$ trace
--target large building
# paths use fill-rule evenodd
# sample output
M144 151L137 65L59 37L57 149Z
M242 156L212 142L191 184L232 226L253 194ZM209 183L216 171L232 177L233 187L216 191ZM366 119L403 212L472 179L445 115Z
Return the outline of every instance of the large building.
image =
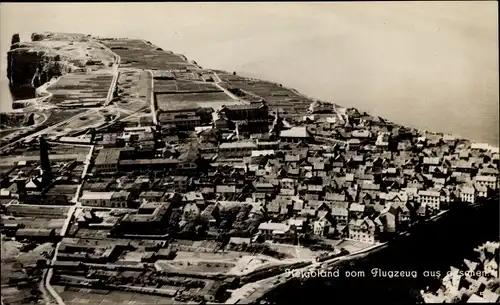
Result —
M39 139L40 153L40 157L41 167L43 171L50 172L51 168L49 157L49 145L46 140L43 136L40 136Z
M166 228L166 223L171 211L171 202L144 202L135 214L128 214L124 216L113 230L113 234L162 234L164 229Z
M268 117L268 106L264 103L259 102L255 103L223 106L220 111L225 114L228 119L232 121L247 120L262 119Z
M80 199L83 206L105 207L122 208L128 208L130 203L130 193L126 191L108 192L96 192L84 191Z
M120 157L120 148L104 148L99 151L94 164L96 173L103 174L110 174L118 172L118 164Z
M282 142L293 143L304 142L308 142L312 137L311 135L305 126L301 126L303 127L293 127L290 129L281 131L280 135L280 139Z
M220 144L219 149L219 155L223 157L247 157L251 156L252 152L252 151L257 149L257 145L254 143L250 141L242 141L240 142L236 142L224 143Z

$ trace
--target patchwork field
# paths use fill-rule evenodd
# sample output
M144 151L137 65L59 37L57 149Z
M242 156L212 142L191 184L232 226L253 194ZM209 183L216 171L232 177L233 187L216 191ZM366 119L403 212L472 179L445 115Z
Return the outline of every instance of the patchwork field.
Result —
M63 75L58 81L48 87L47 91L53 94L53 95L49 102L52 104L58 105L66 103L74 103L97 102L101 104L104 104L106 100L113 76L110 70L100 70L95 72L87 73L82 72Z
M180 106L185 107L211 107L215 109L220 108L221 105L240 104L241 102L231 98L223 92L215 92L211 93L191 93L169 94L155 94L157 109L160 110L166 111L179 108Z
M134 39L102 39L101 42L121 57L121 67L128 67L140 69L159 69L168 70L199 69L195 65L190 63L181 55L175 54L161 50L153 45L149 44L142 40Z
M286 88L274 83L260 80L249 79L236 75L225 73L218 73L219 76L223 82L221 85L226 88L238 88L264 98L268 104L270 108L280 108L291 115L297 115L306 111L312 101L312 100L302 95L291 89Z
M118 97L115 101L115 103L120 110L124 110L126 112L136 112L143 108L150 107L149 99L151 90L151 74L146 71L135 70L130 69L128 70L120 71L117 87Z
M196 82L184 80L169 80L155 79L154 84L154 93L173 93L194 92L192 93L201 92L223 92L212 83L206 83Z

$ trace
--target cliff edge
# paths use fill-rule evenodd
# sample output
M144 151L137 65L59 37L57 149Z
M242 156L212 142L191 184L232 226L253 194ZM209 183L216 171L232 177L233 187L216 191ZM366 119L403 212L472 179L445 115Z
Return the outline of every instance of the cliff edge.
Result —
M99 43L93 40L89 35L56 33L32 33L30 42L21 42L18 34L13 34L11 48L7 55L7 75L12 93L15 99L24 98L31 98L35 96L35 89L54 78L69 73L79 71L89 71L103 69L108 69L112 64L114 59L113 55L103 46Z

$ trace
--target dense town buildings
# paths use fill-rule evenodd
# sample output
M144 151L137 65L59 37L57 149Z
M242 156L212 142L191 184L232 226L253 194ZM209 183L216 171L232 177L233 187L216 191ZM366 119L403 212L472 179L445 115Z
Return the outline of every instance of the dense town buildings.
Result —
M150 289L151 293L168 295L183 300L224 300L223 290L235 286L233 275L196 277L197 268L170 264L176 252L219 251L229 244L242 249L264 249L266 245L302 248L348 241L366 246L383 242L404 231L412 224L444 212L460 202L476 204L498 191L498 149L442 134L407 128L357 110L306 98L278 84L250 79L226 72L204 70L179 55L163 51L140 39L94 39L121 60L113 62L120 70L110 88L110 103L120 111L112 121L105 120L96 128L85 125L78 135L87 134L89 140L78 146L61 133L51 133L50 141L39 136L38 152L25 160L12 159L14 153L28 149L36 137L15 143L3 155L15 161L2 168L1 187L2 208L15 220L4 218L3 231L19 240L53 241L62 238L55 260L57 282L67 285L98 285L124 289ZM57 232L40 228L34 232L19 227L26 220L17 209L23 205L36 209L48 206L64 209L58 216L67 219ZM63 262L74 262L74 272L89 272L88 276L77 279L68 275ZM130 269L110 268L118 261ZM92 111L111 112L111 107L104 106ZM64 145L69 145L73 152L64 151ZM304 262L298 256L295 262Z

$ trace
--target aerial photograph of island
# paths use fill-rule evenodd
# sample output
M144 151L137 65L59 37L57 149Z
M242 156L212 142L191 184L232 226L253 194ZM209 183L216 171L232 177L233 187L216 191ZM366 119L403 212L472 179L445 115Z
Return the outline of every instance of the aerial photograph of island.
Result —
M481 1L361 2L248 2L0 3L0 163L1 305L33 305L308 304L378 303L387 304L462 303L500 303L499 104L498 1Z

